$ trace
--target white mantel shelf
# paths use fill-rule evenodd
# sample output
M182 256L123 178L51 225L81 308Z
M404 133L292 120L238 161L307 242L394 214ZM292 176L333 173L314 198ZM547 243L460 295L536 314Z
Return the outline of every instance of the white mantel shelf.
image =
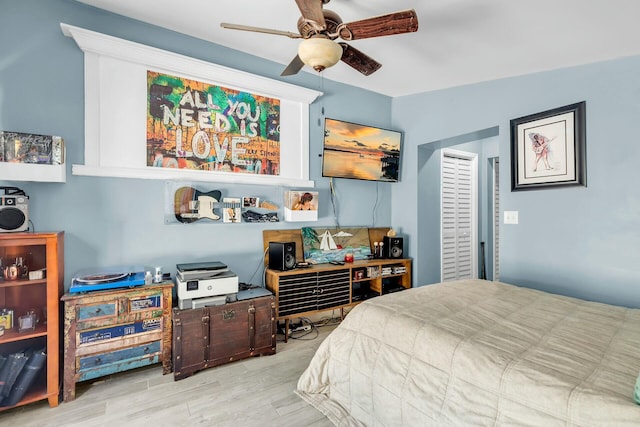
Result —
M72 174L85 176L194 181L308 187L314 187L314 182L309 179L309 106L322 92L259 76L133 42L61 23L62 34L72 38L84 53L85 69L85 144L84 164L72 164ZM147 165L146 141L147 71L155 71L205 82L241 91L280 99L280 164L279 175L268 175L153 167Z
M72 169L72 175L103 177L167 180L204 182L211 182L233 184L240 184L263 185L293 187L314 187L314 181L279 177L279 176L236 173L205 172L186 169L147 167L135 168L103 167L97 167L78 164L73 164Z

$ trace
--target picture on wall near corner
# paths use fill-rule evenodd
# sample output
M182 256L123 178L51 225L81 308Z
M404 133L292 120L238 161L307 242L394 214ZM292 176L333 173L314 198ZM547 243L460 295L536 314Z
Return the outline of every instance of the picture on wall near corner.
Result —
M365 227L318 228L304 227L301 229L305 261L314 264L328 263L332 261L344 261L347 252L353 255L353 260L363 260L368 259L371 254L369 235L369 229Z
M147 70L147 166L236 173L280 175L280 100L211 84Z
M568 186L586 186L586 164L585 101L578 103L511 120L511 167L512 191Z

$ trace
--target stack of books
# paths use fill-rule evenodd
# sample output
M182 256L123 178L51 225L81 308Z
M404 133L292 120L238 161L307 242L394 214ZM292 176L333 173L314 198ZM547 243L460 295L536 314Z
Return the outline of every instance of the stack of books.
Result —
M406 271L406 267L402 266L394 266L392 269L393 274L405 274L407 270Z

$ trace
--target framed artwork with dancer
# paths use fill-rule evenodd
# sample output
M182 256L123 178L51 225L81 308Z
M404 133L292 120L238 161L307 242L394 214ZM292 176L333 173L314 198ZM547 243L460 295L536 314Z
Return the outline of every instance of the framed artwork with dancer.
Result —
M511 169L512 191L546 188L564 186L586 186L586 126L585 122L586 102L577 103L530 115L511 120Z

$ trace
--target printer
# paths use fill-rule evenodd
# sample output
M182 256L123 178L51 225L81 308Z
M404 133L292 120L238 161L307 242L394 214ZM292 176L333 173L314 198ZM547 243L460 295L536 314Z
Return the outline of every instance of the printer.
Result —
M190 309L223 304L230 302L236 301L239 288L239 283L238 276L225 265L217 261L205 263L195 263L177 264L176 284L178 301L178 307L181 309Z

